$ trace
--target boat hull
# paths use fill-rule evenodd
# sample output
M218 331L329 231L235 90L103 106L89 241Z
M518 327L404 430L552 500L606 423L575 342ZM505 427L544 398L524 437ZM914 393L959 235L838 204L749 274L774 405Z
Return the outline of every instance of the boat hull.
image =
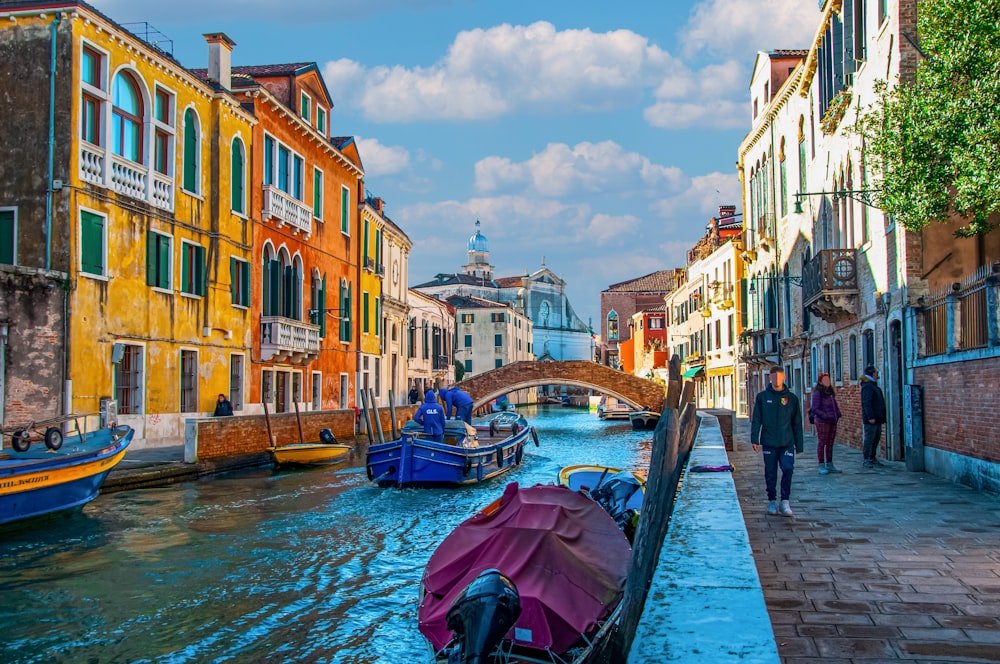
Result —
M369 479L384 487L465 485L479 483L510 471L522 463L525 444L536 435L531 427L527 427L495 443L482 445L431 441L415 433L404 430L400 439L371 446L367 452L366 467Z
M83 442L79 436L67 438L60 453L30 452L0 460L0 525L82 506L96 497L109 472L122 460L135 432L129 427L119 427L114 435L108 428L88 434Z
M660 413L649 411L634 412L629 414L629 420L634 430L652 430L656 428L660 418Z
M312 444L306 443L304 444L292 444L270 449L274 462L280 466L309 466L332 465L346 461L350 456L352 448L346 445L318 443Z
M614 476L622 470L615 468L593 465L575 465L562 468L558 474L558 484L579 492L584 487L591 491L599 487L599 483ZM630 497L625 508L637 510L641 509L644 497L644 493L637 493ZM645 485L641 477L631 473L635 478Z

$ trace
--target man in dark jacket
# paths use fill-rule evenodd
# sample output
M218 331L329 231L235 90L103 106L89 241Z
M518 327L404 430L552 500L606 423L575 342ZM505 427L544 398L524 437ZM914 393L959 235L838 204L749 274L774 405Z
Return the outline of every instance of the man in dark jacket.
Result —
M453 407L455 410L454 415L455 419L462 420L471 425L471 418L473 403L473 399L465 392L457 387L451 387L450 389L442 390L442 397L445 401L445 413L448 418L452 417Z
M425 397L425 403L420 406L413 417L414 421L422 425L426 437L436 442L443 442L443 437L445 426L445 418L442 406L438 404L436 396L433 390L427 390Z
M877 458L878 445L880 441L882 425L886 422L886 410L883 392L878 383L879 373L874 366L867 366L861 384L861 405L863 424L863 454L864 458L863 467L867 469L883 466Z
M219 394L216 407L213 414L215 416L233 416L234 412L231 403L224 394Z
M777 469L781 468L780 500L780 511L783 516L794 517L789 501L795 454L803 452L803 437L802 416L798 398L784 385L785 375L781 366L773 366L770 370L768 387L757 394L752 414L751 429L751 442L755 453L763 447L766 489L769 502L767 513L771 515L777 514L779 510L776 500Z

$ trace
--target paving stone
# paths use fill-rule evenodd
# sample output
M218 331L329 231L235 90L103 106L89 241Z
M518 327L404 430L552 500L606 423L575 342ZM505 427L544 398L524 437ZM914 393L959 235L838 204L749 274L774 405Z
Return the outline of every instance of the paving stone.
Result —
M953 628L979 630L987 629L996 630L1000 630L1000 619L996 618L969 616L948 616L935 618L945 628Z
M949 657L946 661L950 664L958 662L999 662L997 646L988 644L961 644L946 642L926 642L900 641L896 645L905 656L914 656ZM921 662L927 661L921 658Z
M899 627L900 631L904 639L911 640L923 640L927 641L938 640L946 640L956 642L964 642L970 640L966 634L961 630L957 629L948 629L924 627Z
M824 624L804 624L797 626L797 631L800 636L809 637L835 636L839 635L838 629L836 625Z
M890 657L897 654L887 641L882 639L838 638L819 638L814 641L818 651L824 657L844 657L854 659L869 659L883 657Z
M940 625L941 618L937 618L933 616L921 614L892 614L876 613L870 615L873 622L879 625L908 626L927 626Z
M900 629L896 627L887 625L840 625L837 627L839 636L857 638L893 639L900 637Z
M948 604L925 602L876 602L878 608L881 612L903 614L908 613L930 615L938 614L945 615L959 613L953 605Z
M966 629L965 633L970 640L977 643L1000 644L1000 631L988 630ZM1000 659L1000 647L996 651L996 656L999 661Z
M798 614L803 623L850 624L872 624L872 621L868 614L836 613L802 612Z
M778 647L779 656L783 658L791 656L818 656L818 651L812 639L790 637L784 638L776 639Z

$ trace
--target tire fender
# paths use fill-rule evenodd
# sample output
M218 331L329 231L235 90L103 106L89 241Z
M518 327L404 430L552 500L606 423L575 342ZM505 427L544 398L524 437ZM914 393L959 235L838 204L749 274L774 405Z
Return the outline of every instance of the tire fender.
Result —
M522 461L523 455L523 445L518 445L515 452L515 464L520 465Z
M370 464L366 464L366 471L367 477L369 481L373 481L374 477L372 467Z
M537 433L535 428L531 426L531 436L536 447L539 447L539 441Z
M464 462L463 469L463 475L468 475L471 470L472 466L472 461L471 457L466 457Z

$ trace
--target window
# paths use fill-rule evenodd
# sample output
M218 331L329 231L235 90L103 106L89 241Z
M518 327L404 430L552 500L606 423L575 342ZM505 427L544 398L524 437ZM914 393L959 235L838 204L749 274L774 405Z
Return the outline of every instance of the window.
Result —
M495 368L500 368L503 366L503 362L502 358L498 358L496 359L495 360Z
M100 215L86 211L81 211L80 248L80 269L82 273L98 276L106 276L106 218Z
M381 397L380 386L381 388L381 358L376 357L374 361L375 389L375 397Z
M362 244L363 262L363 267L368 270L369 266L369 255L370 227L370 222L365 219L363 230L363 240Z
M122 353L120 361L115 365L114 374L115 396L119 414L139 414L143 412L143 346L128 344L122 344Z
M461 314L461 323L466 324L470 324L474 323L474 314L467 313L465 314Z
M841 382L843 379L842 354L842 344L841 340L837 339L834 344L834 378L837 382Z
M301 403L302 399L301 400L302 375L298 372L294 372L292 375L292 399L293 403Z
M311 124L311 99L306 93L302 92L300 94L300 115L306 122Z
M172 175L174 131L174 95L162 88L156 85L154 97L153 131L154 143L153 166L155 171L163 175Z
M425 360L429 359L429 347L430 343L429 338L429 327L427 321L424 321L423 326L423 359Z
M352 292L353 284L349 284L342 280L340 287L340 293L339 297L341 317L340 326L340 341L349 343L352 339L352 333L350 315L352 308Z
M471 359L467 359L464 363L465 372L468 373L466 374L471 373L472 369L472 361Z
M866 50L867 46L866 37L866 0L853 0L854 55L855 60L861 61L866 59Z
M374 333L376 337L381 337L381 326L380 297L374 297L374 319L373 317L374 325Z
M274 181L274 160L275 143L274 139L269 136L265 135L264 142L264 170L263 177L265 185L271 185Z
M234 411L241 411L244 407L244 355L240 354L231 354L230 359L231 368L230 375L230 391L229 400Z
M880 26L884 22L888 15L888 6L889 0L878 0L878 22Z
M857 336L852 334L849 338L849 377L851 381L857 381L859 376L858 365L858 351Z
M806 154L804 128L804 117L800 116L798 131L798 171L799 193L807 192L806 183Z
M870 329L868 329L863 331L863 338L862 359L864 368L875 365L874 331Z
M231 287L231 303L237 306L250 307L250 263L241 259L235 257L231 257L230 265Z
M780 143L779 160L779 173L780 195L780 213L782 217L786 216L788 212L787 205L788 192L787 191L787 175L785 153L785 140L783 136Z
M813 346L810 353L810 381L814 386L818 380L818 353L817 348Z
M181 292L192 295L203 296L207 295L206 268L206 251L204 247L192 243L182 242L181 257Z
M300 201L304 200L304 160L299 155L294 155L292 159L293 163L292 178L293 182L292 195Z
M472 348L473 341L472 340L472 336L471 334L467 334L465 335L464 336L464 347L467 348Z
M664 317L654 317L649 319L649 330L659 330L664 329Z
M142 98L138 85L130 73L121 72L115 76L112 92L113 113L112 118L112 151L117 155L138 163L142 163L143 146L142 141L142 131L144 120L144 112Z
M312 299L312 308L314 312L311 322L320 327L319 336L322 339L326 337L326 322L327 318L326 293L326 276L324 273L321 279L317 274L313 274L311 287Z
M198 386L197 377L198 373L197 352L190 350L181 350L181 381L180 404L180 412L196 412L198 403Z
M501 334L495 334L495 347L499 348L503 346L503 335Z
M323 188L324 176L323 171L314 167L313 172L313 215L317 220L321 220L323 215Z
M312 372L311 380L312 410L322 410L322 374L319 372Z
M285 146L279 144L277 148L277 176L276 183L279 189L286 193L290 193L290 183L289 174L291 151Z
M730 314L728 318L728 345L731 347L735 345L735 320L734 315Z
M341 373L340 376L340 386L339 405L341 409L347 409L349 406L349 375Z
M363 312L363 333L369 333L370 327L369 320L370 316L369 305L369 292L363 292L363 298L362 302Z
M823 372L830 374L831 372L831 351L830 344L823 344Z
M618 316L615 311L611 311L607 317L607 340L616 340L619 338L618 321Z
M231 207L232 211L238 214L245 214L246 210L245 197L245 183L246 179L245 156L245 148L242 142L239 138L234 138L231 147Z
M199 133L198 118L193 108L187 108L184 115L183 176L182 188L191 193L199 194L199 164L200 160L199 149Z
M349 190L346 186L342 186L341 191L341 229L342 233L349 234L350 227L349 226L349 214L350 194Z
M16 264L17 232L17 221L16 208L0 208L0 264L7 264L12 265Z
M326 136L326 120L327 114L325 109L317 105L316 123L316 127L320 133Z
M172 244L171 236L152 231L147 231L147 260L146 273L148 286L169 290L171 286Z
M106 56L89 45L85 45L82 49L81 58L81 87L82 91L81 110L81 138L95 145L104 145L104 138L102 134L105 104L107 99L106 76Z

